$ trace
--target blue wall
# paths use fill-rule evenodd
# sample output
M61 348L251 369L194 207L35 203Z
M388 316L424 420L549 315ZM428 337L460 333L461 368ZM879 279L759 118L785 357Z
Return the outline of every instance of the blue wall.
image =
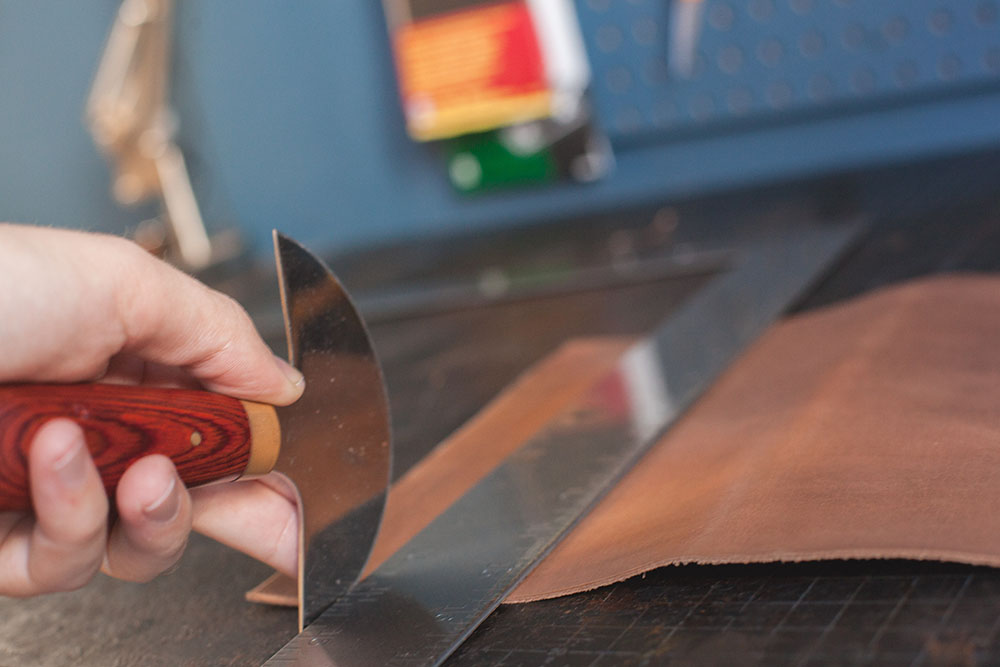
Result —
M277 226L303 241L333 250L386 239L503 224L790 178L1000 145L1000 90L991 79L894 101L836 108L834 113L781 116L780 122L710 124L676 133L628 135L615 129L614 119L602 118L616 142L619 169L611 178L593 185L568 185L467 199L452 192L433 148L413 143L404 135L380 5L376 0L183 2L179 3L174 99L181 117L181 140L209 225L238 224L259 247L266 247L270 227ZM107 169L82 125L83 104L117 2L57 3L38 0L9 0L0 4L0 218L121 232L151 211L122 211L109 198ZM599 2L586 0L581 6L587 31L621 18L613 12L647 5L646 11L664 11L665 2L649 0ZM994 24L969 29L978 49L1000 44L1000 29ZM599 79L595 91L599 109L611 108ZM779 12L774 20L808 20ZM781 26L761 23L754 31L776 30ZM956 34L959 44L971 41L968 35Z
M111 3L65 3L57 8L54 3L24 1L0 3L0 219L119 231L134 218L114 205L109 194L109 174L83 127L83 105L114 9Z

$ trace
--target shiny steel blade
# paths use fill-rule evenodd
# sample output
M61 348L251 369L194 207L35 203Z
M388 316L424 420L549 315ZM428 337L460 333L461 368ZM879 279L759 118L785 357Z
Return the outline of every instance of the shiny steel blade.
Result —
M299 496L299 622L301 630L355 583L369 555L381 519L391 469L390 420L382 373L365 325L343 288L326 266L299 244L275 231L274 242L290 361L306 376L305 394L293 405L277 409L282 431L282 446L275 468L293 482Z
M370 575L342 597L265 664L275 666L436 665L449 656L678 417L745 346L755 338L817 278L856 236L857 226L788 230L778 237L738 249L735 264L698 291L652 334L628 350L615 369L596 382L582 397L451 506Z

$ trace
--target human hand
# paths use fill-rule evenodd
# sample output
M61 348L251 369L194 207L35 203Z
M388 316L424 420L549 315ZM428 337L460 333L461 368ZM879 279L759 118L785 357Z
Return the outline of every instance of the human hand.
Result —
M152 257L129 241L99 234L0 224L0 382L57 382L100 381L200 387L239 398L282 405L296 401L304 387L301 374L269 352L243 309L234 301ZM108 525L109 502L78 425L66 418L43 425L29 447L29 474L34 513L0 512L0 595L21 597L79 588L98 571L130 581L147 581L173 566L181 556L191 527L294 576L297 560L297 509L294 498L280 478L267 476L258 480L186 490L168 458L154 454L133 463L122 477L116 495L117 522Z

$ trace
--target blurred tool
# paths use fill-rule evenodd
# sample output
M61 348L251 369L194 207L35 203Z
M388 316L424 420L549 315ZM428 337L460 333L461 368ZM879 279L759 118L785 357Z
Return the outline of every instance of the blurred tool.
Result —
M488 130L541 118L575 118L591 74L574 8L570 0L508 0L500 3L475 0L384 0L409 133L415 140L426 141Z
M539 40L547 79L552 97L550 111L551 117L558 121L569 123L580 117L584 95L591 79L591 71L574 6L570 0L528 0L527 2Z
M692 74L696 63L697 47L702 27L703 0L672 0L670 12L670 32L668 42L668 65L670 72L682 78L689 78Z
M457 2L429 0L384 0L409 134L420 142L493 129L504 125L550 116L553 96L549 84L544 52L531 8L524 0L487 3L476 0Z
M611 145L593 121L586 95L592 74L572 0L508 0L500 3L481 0L384 0L409 134L418 141L443 140L450 181L455 189L465 194L505 187L545 183L565 179L588 183L609 174L614 164Z
M509 126L487 132L461 136L444 142L448 158L449 179L456 190L465 193L473 193L507 186L546 183L559 179L586 182L596 181L608 174L614 167L614 155L606 136L594 126L587 104L575 103L575 115L562 118L552 117Z
M170 40L172 0L124 0L117 13L87 101L86 116L89 128L98 146L114 163L113 195L120 204L132 205L154 197L161 197L165 211L159 219L143 222L136 234L136 240L152 251L165 256L189 270L204 269L212 263L238 254L241 245L233 232L211 240L206 230L182 153L174 141L177 125L176 117L169 107Z

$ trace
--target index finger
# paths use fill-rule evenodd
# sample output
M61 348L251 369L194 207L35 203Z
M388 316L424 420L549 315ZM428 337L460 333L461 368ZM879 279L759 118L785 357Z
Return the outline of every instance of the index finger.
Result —
M0 381L77 381L94 379L116 354L126 352L160 364L182 368L211 390L241 398L282 405L291 403L301 395L304 384L300 373L272 354L257 333L246 311L233 300L148 254L132 242L106 235L14 225L0 225L0 281L9 287L0 292L0 313L10 313L0 328L8 354L0 358Z
M146 265L141 271L148 270L143 279L123 285L118 298L118 313L126 336L122 349L151 361L186 369L208 389L242 398L282 405L295 401L304 390L304 380L300 372L271 353L258 334L248 314L235 300L208 287L161 261L147 255L138 263Z

